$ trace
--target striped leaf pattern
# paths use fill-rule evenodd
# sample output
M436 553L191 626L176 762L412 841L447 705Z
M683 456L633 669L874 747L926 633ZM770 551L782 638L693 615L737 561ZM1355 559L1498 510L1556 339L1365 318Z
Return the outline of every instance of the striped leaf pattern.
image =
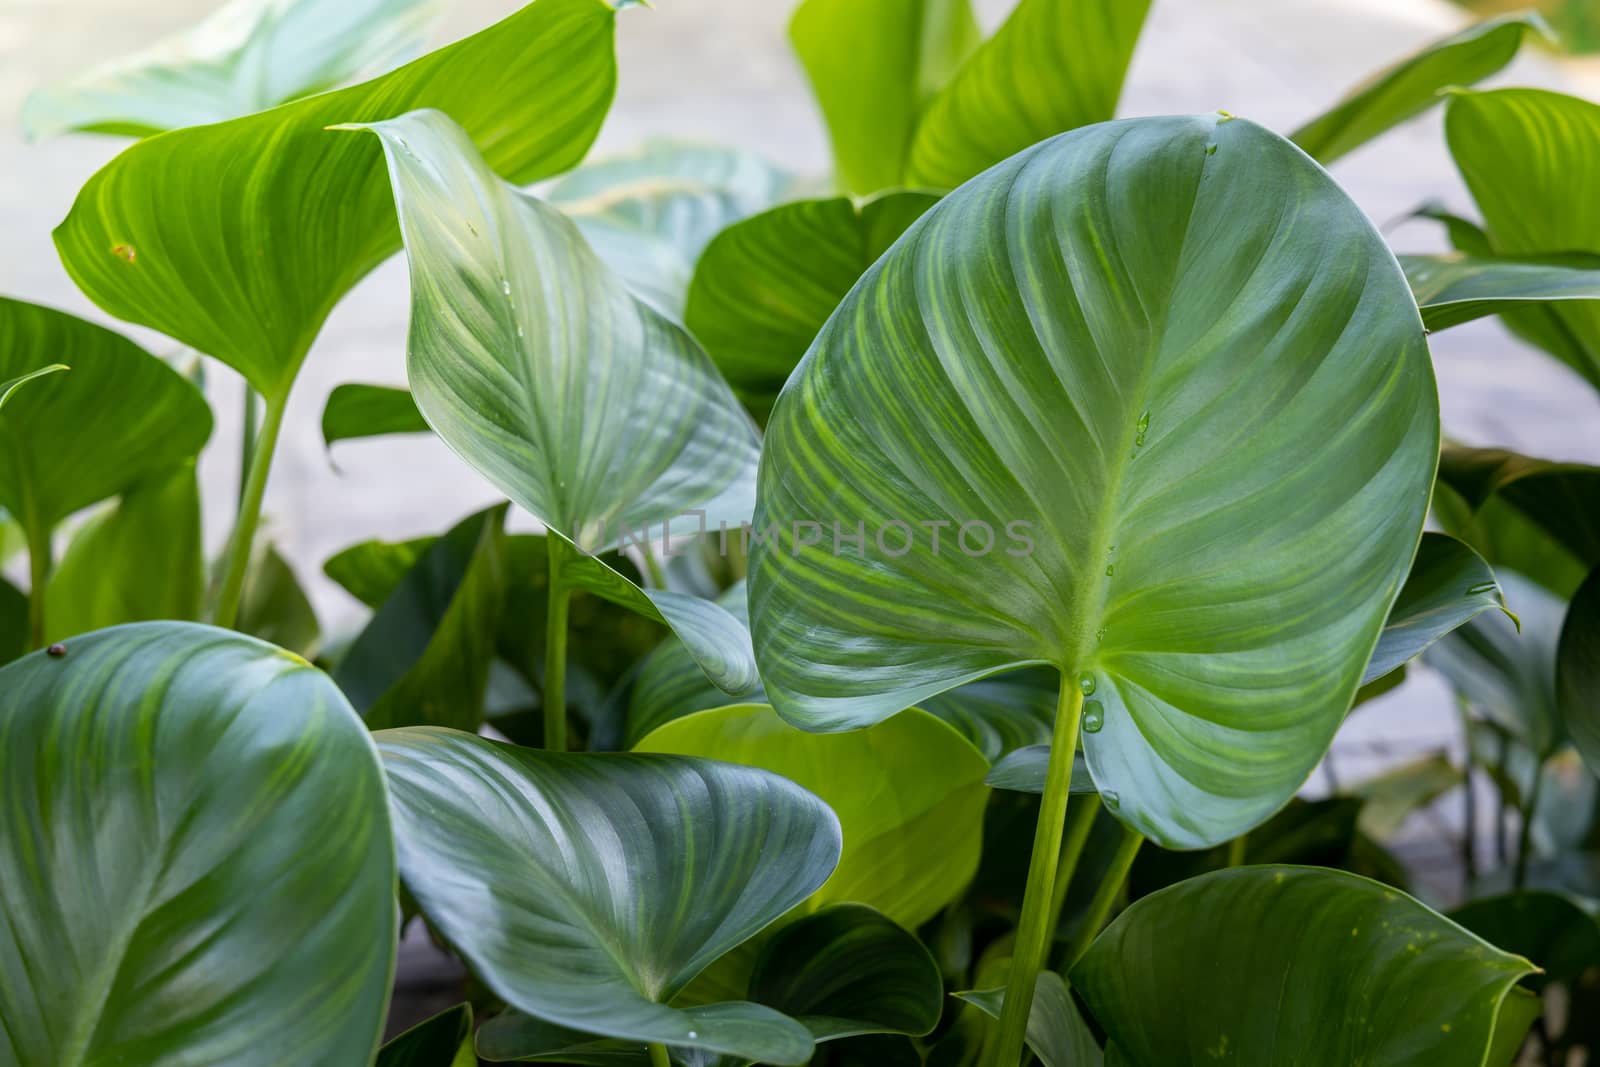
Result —
M417 50L440 5L434 0L232 0L199 24L140 53L104 64L66 83L37 90L23 103L22 124L31 139L77 130L144 136L167 130L228 120L334 87L363 74L374 73Z
M1020 154L937 204L867 273L831 319L775 406L761 471L757 527L780 535L753 545L749 585L755 654L774 707L809 730L860 727L965 682L1028 663L1051 663L1095 700L1086 751L1097 786L1126 822L1168 846L1195 847L1229 839L1281 807L1319 759L1350 703L1417 545L1438 453L1438 401L1420 321L1402 273L1375 230L1330 179L1289 143L1244 120L1203 117L1120 121L1061 136ZM866 538L837 551L817 530L860 523Z
M467 127L493 167L511 181L530 182L565 170L582 158L609 106L615 80L612 35L614 12L604 0L537 0L500 23L367 83L223 123L180 130L135 144L88 180L54 238L68 273L90 299L115 316L161 331L235 368L269 399L285 395L324 319L346 290L401 245L381 154L368 139L326 132L332 124L378 121L420 107L441 108Z
M1228 869L1185 881L1134 902L1095 942L1070 978L1119 1053L1107 1061L1134 1067L1182 1067L1219 1062L1264 1066L1291 1062L1309 1067L1347 1067L1352 1064L1487 1064L1487 1056L1504 1004L1519 979L1536 971L1528 961L1501 951L1404 894L1359 876L1311 867L1261 866Z
M810 1057L813 1039L801 1024L771 1009L743 1002L682 1009L667 1004L696 974L810 895L829 876L840 854L840 826L825 804L798 786L767 772L703 760L643 755L578 755L517 748L438 728L411 728L375 734L390 780L401 874L409 891L439 933L470 961L476 974L509 1005L552 1024L595 1035L744 1056L777 1064L800 1064Z
M395 865L383 775L367 731L329 679L296 657L241 635L192 624L142 623L72 639L61 657L38 652L0 670L0 887L7 919L0 927L0 1062L75 1067L110 1063L271 1067L287 1063L340 1067L371 1062L384 1019L395 956Z

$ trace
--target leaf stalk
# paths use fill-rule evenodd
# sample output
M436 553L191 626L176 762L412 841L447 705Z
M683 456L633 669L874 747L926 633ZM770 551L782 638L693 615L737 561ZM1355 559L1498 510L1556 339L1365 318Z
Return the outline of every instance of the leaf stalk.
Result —
M565 673L567 654L568 620L571 590L562 576L566 552L562 539L548 530L545 537L548 553L548 583L544 678L542 700L544 712L544 748L550 751L567 751L567 721L565 691Z
M214 625L224 628L234 629L242 599L244 583L261 514L265 491L287 404L288 394L286 389L281 395L266 398L263 423L251 455L235 527L228 546L224 574L213 618Z

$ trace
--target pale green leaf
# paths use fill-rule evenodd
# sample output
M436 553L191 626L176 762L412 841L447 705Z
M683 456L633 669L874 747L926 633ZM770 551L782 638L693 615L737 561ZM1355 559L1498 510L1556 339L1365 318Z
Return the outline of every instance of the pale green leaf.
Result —
M1600 300L1600 257L1589 255L1579 256L1527 258L1505 257L1469 257L1458 253L1435 256L1407 255L1400 258L1428 329L1441 330L1486 316L1519 310L1524 305L1556 302Z

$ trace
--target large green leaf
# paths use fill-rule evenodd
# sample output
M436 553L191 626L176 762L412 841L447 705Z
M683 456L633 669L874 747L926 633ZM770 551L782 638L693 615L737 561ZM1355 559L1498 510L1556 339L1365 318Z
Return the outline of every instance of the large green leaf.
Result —
M469 1004L461 1004L440 1013L409 1029L384 1045L379 1052L374 1067L476 1067L476 1058L473 1053L472 1011Z
M744 1002L678 1010L666 1003L701 970L806 898L827 878L840 854L839 823L819 799L773 774L711 761L636 755L578 755L517 748L437 728L408 728L375 734L389 775L401 872L407 888L435 929L469 960L479 978L509 1005L550 1023L608 1037L702 1049L783 1064L802 1063L811 1055L812 1039L803 1026L773 1010Z
M1600 927L1594 915L1566 894L1532 890L1473 900L1452 912L1449 918L1490 942L1526 957L1541 968L1542 974L1528 976L1527 983L1538 989L1551 981L1572 985L1600 962Z
M1569 604L1558 641L1555 674L1555 701L1562 723L1587 764L1596 775L1600 775L1600 566L1589 575Z
M928 193L890 192L859 204L848 198L797 201L779 206L729 227L707 245L696 266L684 320L735 390L753 407L766 410L826 320L861 275L937 198Z
M380 1036L395 958L395 867L383 776L366 729L329 680L297 658L250 638L192 624L146 622L73 639L62 657L37 653L0 670L0 787L5 815L0 834L0 885L7 921L0 925L0 1032L8 1037L6 1062L71 1067L117 1063L275 1067L287 1063L343 1067L370 1062Z
M1042 1067L1098 1067L1103 1061L1102 1050L1078 1009L1064 981L1054 972L1045 971L1039 974L1035 983L1034 996L1027 1023L1027 1043L1037 1056ZM954 994L992 1018L999 1019L1006 991L1000 988Z
M582 158L608 107L615 81L612 47L613 10L604 0L539 0L494 26L367 83L218 124L174 131L133 145L90 179L55 236L64 264L81 289L109 313L161 331L236 368L267 398L284 396L328 312L353 284L400 246L382 155L367 139L325 132L331 124L378 121L421 106L451 113L483 148L489 164L512 181L528 182L565 170Z
M427 549L400 581L341 658L333 677L371 729L412 725L439 725L474 730L482 723L486 690L504 598L502 587L505 575L503 526L506 504L464 519Z
M790 39L805 69L828 129L841 191L861 196L901 184L919 118L926 104L947 82L982 39L968 0L805 0L796 10L790 25Z
M418 407L444 441L512 499L587 554L635 540L651 540L747 521L752 504L758 445L755 429L705 354L685 330L632 295L561 213L499 180L457 125L439 112L417 112L370 127L385 143L411 267L413 301L407 370ZM593 557L576 552L562 580L664 620L682 636L715 683L731 692L748 690L756 678L738 622L712 603L663 590L643 591Z
M1475 257L1456 253L1434 256L1411 255L1399 257L1429 330L1440 330L1490 315L1517 311L1526 305L1555 302L1600 300L1600 257L1590 255L1555 257Z
M1247 1067L1373 1064L1483 1064L1502 1003L1518 980L1535 969L1524 959L1500 951L1409 897L1365 878L1315 867L1236 867L1183 882L1135 902L1099 937L1070 977L1128 1067L1181 1067L1222 1061Z
M200 619L205 582L199 489L193 462L186 462L168 472L158 474L129 488L114 505L94 516L78 529L46 588L47 642L131 621Z
M0 505L36 531L47 532L69 514L111 496L196 455L211 434L211 414L199 391L178 373L119 334L52 309L0 297L0 382L28 374L46 365L65 362L73 370L32 380L0 414Z
M782 534L752 546L749 590L755 650L769 697L784 716L815 730L863 726L965 682L1029 663L1051 663L1093 697L1085 745L1097 785L1124 820L1162 843L1190 847L1226 841L1281 807L1315 765L1346 713L1417 546L1438 452L1437 399L1421 324L1403 276L1377 233L1325 173L1287 142L1246 121L1202 117L1120 121L1065 135L1028 150L936 204L866 275L840 306L779 399L767 432L756 527ZM836 552L807 524L866 522L865 544Z
M1048 136L1112 118L1131 57L1149 7L1149 0L1022 0L993 37L976 50L926 108L910 145L902 184L948 190Z
M806 912L844 901L869 905L901 924L912 928L931 918L962 891L975 872L981 847L981 827L988 791L982 782L989 768L982 755L954 730L925 712L912 709L865 730L841 734L809 734L786 723L765 705L737 705L694 713L665 724L641 740L635 750L722 759L774 772L816 793L836 813L843 829L844 849L836 871L825 886L806 900Z
M1530 747L1542 759L1552 755L1565 736L1555 696L1556 652L1566 606L1548 590L1512 571L1502 570L1498 575L1509 605L1521 624L1500 612L1485 613L1438 642L1424 653L1424 662L1445 675L1453 688L1475 708Z
M103 64L65 83L36 90L24 103L21 124L31 139L77 130L144 136L161 131L218 122L266 109L378 71L415 52L440 5L434 0L232 0L201 22L138 53Z
M1460 494L1471 510L1480 510L1494 497L1504 500L1537 524L1587 568L1600 564L1600 513L1592 504L1600 495L1600 467L1576 463L1560 463L1537 459L1498 449L1478 449L1450 446L1441 451L1438 479Z
M1476 83L1504 68L1515 56L1529 31L1553 37L1543 19L1535 13L1525 12L1482 21L1458 33L1431 43L1371 78L1330 109L1289 135L1309 155L1326 165L1438 102L1441 90Z
M1506 611L1504 596L1493 571L1474 550L1460 541L1442 533L1424 533L1404 585L1389 614L1362 679L1364 685L1383 677L1421 654L1434 643L1486 611L1497 608Z
M1578 253L1600 256L1600 207L1589 192L1600 177L1600 106L1578 98L1541 90L1511 89L1485 92L1460 92L1452 96L1446 108L1446 134L1452 154L1484 218L1489 251L1498 256L1541 256ZM1546 346L1600 389L1600 304L1569 300L1547 308L1559 344Z
M321 425L325 445L330 448L337 441L384 435L429 432L429 426L418 410L408 389L361 383L349 383L338 386L332 391L324 408Z

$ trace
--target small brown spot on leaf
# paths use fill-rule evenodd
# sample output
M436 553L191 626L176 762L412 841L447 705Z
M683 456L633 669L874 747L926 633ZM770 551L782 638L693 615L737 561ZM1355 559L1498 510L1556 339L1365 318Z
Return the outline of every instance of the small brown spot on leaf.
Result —
M118 244L111 247L112 254L129 263L135 262L136 257L136 251L134 247L128 244Z

